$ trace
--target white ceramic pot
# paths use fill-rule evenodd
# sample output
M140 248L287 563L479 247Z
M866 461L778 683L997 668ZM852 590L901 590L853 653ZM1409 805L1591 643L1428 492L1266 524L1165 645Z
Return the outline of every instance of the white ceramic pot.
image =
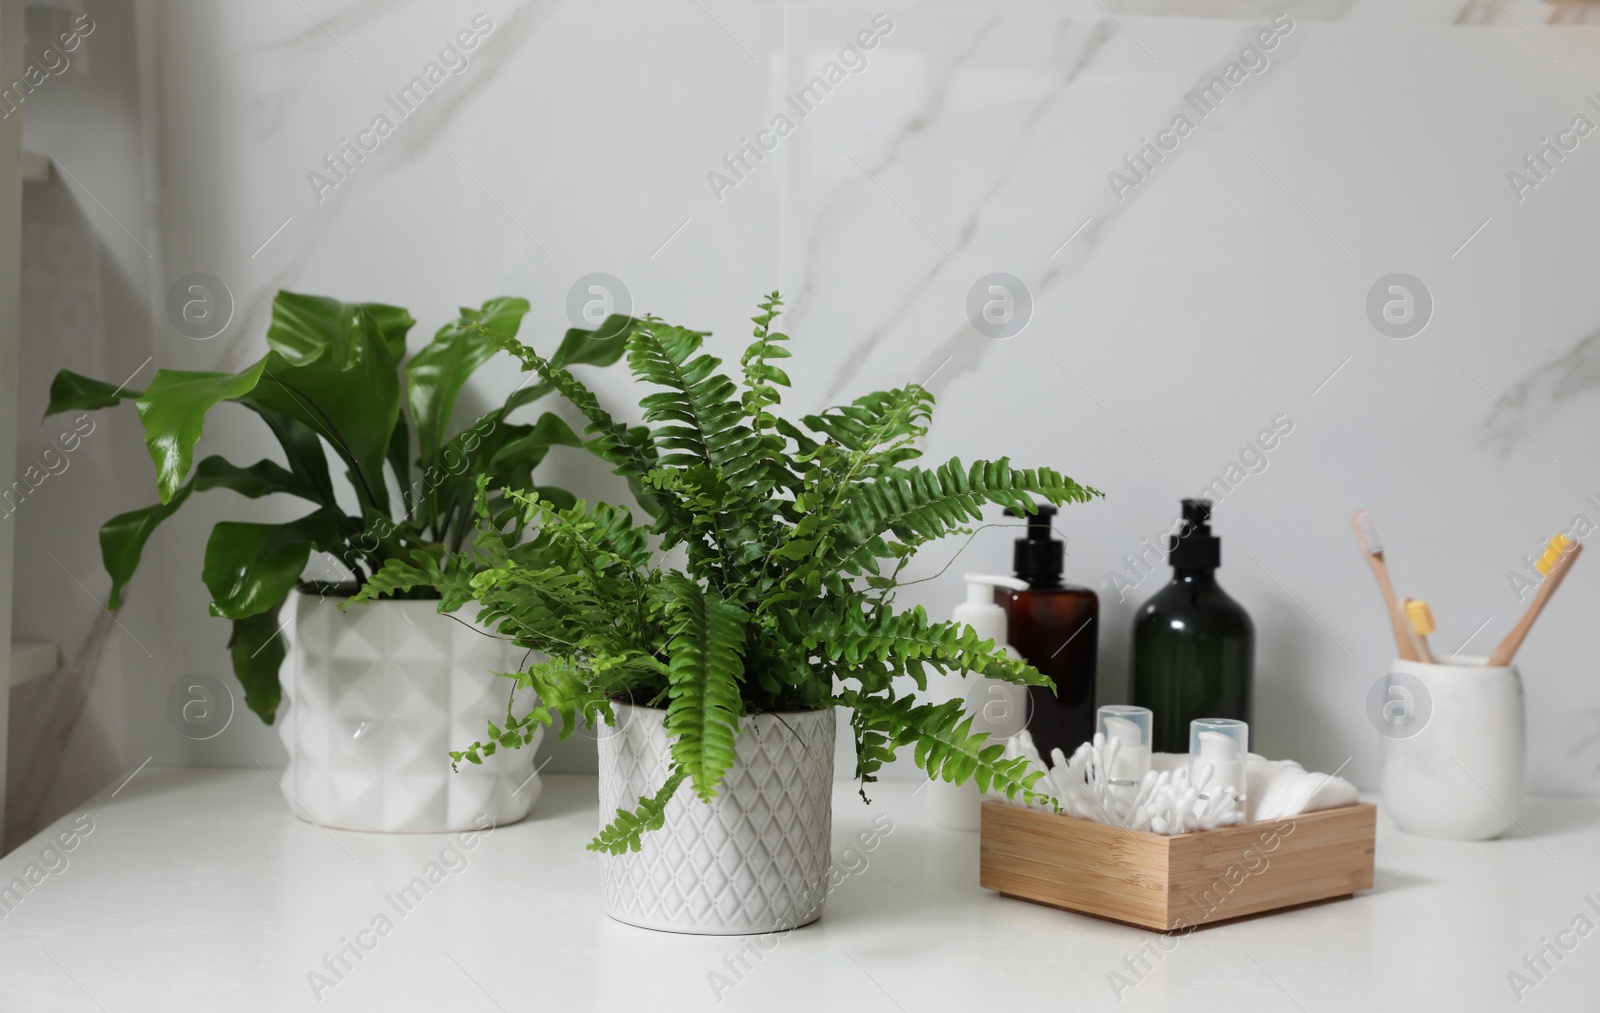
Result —
M516 663L509 644L472 626L477 606L468 604L452 618L436 613L436 602L385 600L339 608L346 599L295 594L287 604L295 620L285 629L291 646L281 674L283 697L276 724L290 756L281 782L294 815L329 827L375 832L447 832L481 827L484 815L498 826L525 818L540 793L540 783L531 766L538 740L530 747L500 751L480 765L464 763L453 773L448 752L484 738L487 719L503 722L512 683L491 673L513 671ZM531 697L517 709L526 714Z
M1524 792L1526 744L1523 686L1516 667L1485 667L1480 659L1462 657L1456 663L1431 665L1401 660L1392 661L1391 672L1416 679L1416 684L1398 678L1390 691L1394 717L1403 717L1408 707L1419 717L1427 710L1419 732L1403 736L1384 733L1382 796L1385 809L1403 831L1427 837L1461 840L1492 839L1514 823Z
M820 917L826 896L830 851L835 712L827 710L746 716L736 743L736 764L727 774L713 803L702 802L685 782L667 806L663 828L643 834L641 850L618 856L600 855L605 912L614 919L645 928L695 934L746 935L799 927ZM616 729L607 729L599 741L600 823L606 826L620 809L634 809L640 797L653 795L666 778L670 765L669 740L664 728L665 710L618 704Z

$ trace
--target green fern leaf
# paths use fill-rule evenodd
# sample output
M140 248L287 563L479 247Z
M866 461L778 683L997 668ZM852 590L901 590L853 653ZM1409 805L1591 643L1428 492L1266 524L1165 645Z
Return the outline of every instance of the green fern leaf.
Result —
M670 699L665 719L666 731L673 737L672 756L677 765L687 772L699 797L708 801L714 798L723 776L735 761L735 742L743 706L741 687L745 641L744 615L741 609L679 574L670 574L662 583L672 638L667 645Z
M983 640L965 623L931 622L920 606L902 613L884 609L869 615L859 609L814 615L805 642L849 679L858 667L869 661L894 662L896 669L910 675L921 689L926 689L924 664L942 671L969 672L984 677L1026 685L1050 685L1049 679L1026 662L1003 653L993 641Z
M993 504L1031 514L1037 496L1057 505L1069 502L1085 502L1100 493L1050 469L1012 469L1007 459L976 462L966 469L954 458L933 469L889 469L874 480L857 486L838 521L835 550L824 560L826 565L838 565L853 574L876 571L873 559L885 554L877 540L887 532L906 546L915 547L968 529L965 525L983 521L983 506Z
M760 484L756 434L748 424L734 382L716 370L721 360L706 354L695 355L705 335L651 320L630 338L628 362L637 379L666 388L663 392L648 395L640 400L646 422L654 425L653 443L662 453L660 465L667 468L706 465L723 473L730 489L749 496L752 502L766 495Z
M552 364L528 346L511 337L484 329L485 333L500 347L514 355L523 362L525 370L534 370L578 409L589 422L587 431L596 435L589 445L599 455L616 466L615 473L630 478L640 478L656 465L656 454L648 439L648 431L640 427L632 430L618 422L600 406L592 392L566 369Z
M894 390L875 392L857 399L850 405L830 408L818 415L807 416L802 420L806 427L825 436L862 459L887 446L906 447L926 434L934 400L932 394L917 384L910 384Z
M871 713L867 709L854 708L851 720L856 749L856 777L860 786L858 791L864 801L870 802L866 792L866 785L877 782L877 772L894 758L894 745L891 730L885 722L873 722Z
M348 604L357 604L408 592L419 586L438 588L445 584L445 577L437 560L426 551L418 549L411 552L409 561L394 557L388 558L380 569L373 573L355 595L350 598Z
M776 427L777 419L764 409L781 401L781 395L776 387L788 387L792 384L786 373L772 364L772 360L789 358L792 354L781 344L789 340L786 334L772 330L772 322L779 314L782 300L775 291L760 303L761 313L753 318L755 340L741 356L746 390L743 400L746 411L755 421L755 429L759 432Z
M892 749L907 744L915 744L915 762L932 778L961 784L972 778L981 791L997 791L1012 799L1020 795L1025 803L1049 800L1047 796L1032 789L1045 773L1029 769L1032 763L1025 757L1005 759L1003 745L987 743L988 734L971 732L972 720L959 699L939 704L918 704L910 698L888 699L845 692L842 700L862 715L861 724L889 740Z
M602 830L587 846L587 850L617 855L640 851L642 834L659 829L664 825L666 807L688 774L680 767L675 767L655 796L641 800L634 811L618 810L612 822Z

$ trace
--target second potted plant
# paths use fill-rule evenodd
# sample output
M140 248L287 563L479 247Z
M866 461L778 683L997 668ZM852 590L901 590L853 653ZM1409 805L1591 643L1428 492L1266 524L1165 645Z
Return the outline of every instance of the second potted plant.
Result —
M524 385L468 427L452 434L452 408L469 377L516 335L529 304L504 297L467 310L406 361L406 336L415 321L405 309L280 291L274 301L265 357L238 373L159 370L146 391L128 390L62 370L52 384L49 413L107 407L133 398L157 472L158 504L112 517L99 531L103 562L112 582L109 607L116 610L153 531L197 492L225 487L252 499L280 493L311 503L311 512L285 523L219 522L206 543L202 578L211 594L210 612L233 623L228 649L248 707L270 725L276 721L290 756L282 781L293 812L320 824L356 830L435 831L470 829L479 815L503 824L524 817L538 794L529 755L493 764L464 779L450 774L447 747L508 707L506 685L491 674L516 665L509 645L472 625L474 605L461 620L438 614L438 591L420 587L356 609L343 607L361 583L389 560L458 549L471 533L477 476L491 476L497 488L534 491L546 502L573 503L562 489L535 485L533 471L553 446L583 446L583 441L553 413L528 424L510 422L511 412L551 392L546 384ZM216 455L193 461L209 412L224 401L250 409L266 423L282 448L284 464L266 458L244 468ZM608 365L620 356L632 319L613 316L597 331L570 330L551 361ZM338 489L330 473L328 451L344 466L349 489ZM326 568L311 566L314 551L333 557ZM513 699L519 713L533 702Z
M437 586L449 602L476 598L481 619L538 656L515 680L538 694L539 706L488 725L488 737L453 756L474 763L530 742L559 715L564 736L582 721L611 728L600 740L601 831L589 847L601 853L605 910L616 919L653 929L742 935L795 927L820 916L828 879L835 707L849 708L862 791L902 746L930 776L1030 798L1038 775L973 729L960 700L926 704L904 689L907 679L923 690L928 670L959 670L1019 683L1044 684L1044 676L965 627L893 607L898 575L918 547L966 528L988 503L1031 512L1038 496L1058 505L1099 494L1050 469L1015 470L1005 461L916 466L934 398L918 384L872 394L794 423L777 415L787 337L771 328L781 302L774 292L755 318L755 340L741 356L743 386L718 371L720 361L699 351L705 334L648 319L627 338L628 363L641 385L645 427L619 424L567 369L509 337L493 337L586 415L596 450L643 490L654 524L635 524L629 510L604 504L564 505L534 491L509 493L504 507L490 501L491 480L479 479L475 555L388 560L361 594L379 595ZM664 564L668 552L682 552L682 565Z

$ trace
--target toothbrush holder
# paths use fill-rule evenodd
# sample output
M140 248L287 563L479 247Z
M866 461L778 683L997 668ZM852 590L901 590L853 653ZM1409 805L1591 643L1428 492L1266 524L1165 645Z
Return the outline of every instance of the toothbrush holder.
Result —
M1526 741L1524 690L1516 666L1487 667L1483 658L1461 657L1449 663L1429 664L1404 660L1392 661L1388 683L1380 682L1369 699L1369 714L1383 735L1382 797L1385 809L1403 831L1425 837L1458 840L1493 839L1514 823L1524 792ZM1413 730L1405 722L1421 718L1419 729Z

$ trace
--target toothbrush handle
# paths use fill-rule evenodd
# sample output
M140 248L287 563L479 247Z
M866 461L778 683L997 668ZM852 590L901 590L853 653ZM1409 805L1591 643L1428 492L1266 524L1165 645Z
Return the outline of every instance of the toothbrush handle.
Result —
M1519 622L1498 645L1486 664L1492 667L1503 667L1509 664L1541 612L1575 562L1582 549L1581 543L1575 543L1562 554L1542 583L1529 607Z
M1408 622L1402 613L1390 583L1385 562L1381 554L1367 553L1367 558L1381 589L1390 617L1398 653L1402 659L1413 661L1420 660L1412 641Z

